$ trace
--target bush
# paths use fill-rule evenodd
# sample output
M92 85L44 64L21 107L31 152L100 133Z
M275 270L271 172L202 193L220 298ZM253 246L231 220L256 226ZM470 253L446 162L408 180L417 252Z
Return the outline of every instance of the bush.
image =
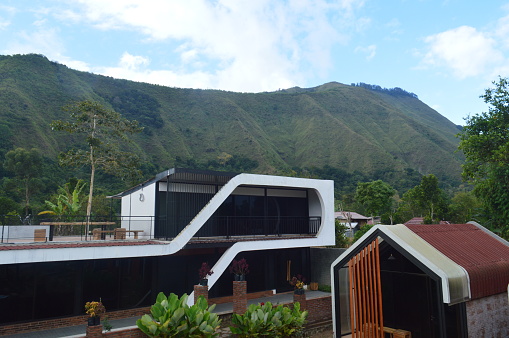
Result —
M243 315L235 314L232 315L232 322L233 326L230 327L231 332L239 337L267 336L272 337L290 337L298 335L303 329L303 325L306 323L307 311L300 311L300 303L295 302L292 309L282 305L275 307L269 302L256 305L252 303Z
M217 330L221 321L217 314L209 312L215 308L215 304L209 307L205 298L200 296L195 304L191 307L187 305L188 294L185 294L180 298L172 292L168 298L162 292L157 295L156 303L151 308L151 316L147 315L143 315L136 323L139 329L151 337L214 337L218 336Z
M351 243L354 243L359 239L373 227L374 225L369 224L365 224L365 225L361 227L361 229L354 234L353 242Z
M331 286L329 285L320 284L318 288L319 291L326 292L330 293L331 291Z

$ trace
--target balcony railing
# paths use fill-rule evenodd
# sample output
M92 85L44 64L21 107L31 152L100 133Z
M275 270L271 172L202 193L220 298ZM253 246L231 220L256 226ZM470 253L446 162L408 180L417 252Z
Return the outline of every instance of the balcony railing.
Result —
M220 217L212 217L198 232L195 237L224 237L228 239L237 236L268 236L297 235L315 235L319 229L321 221L321 217L270 217L226 216Z
M62 218L32 218L23 220L22 218L4 218L0 217L0 243L32 242L37 241L78 241L120 239L138 239L147 240L151 239L170 240L174 238L182 231L171 224L165 226L164 219L147 216L136 217L132 216L119 216L107 218L94 218L87 222L86 217ZM318 232L321 222L321 217L254 217L222 216L210 218L193 237L201 239L214 238L223 238L229 240L242 237L273 236L280 237L286 235L314 235ZM155 234L153 230L159 227Z

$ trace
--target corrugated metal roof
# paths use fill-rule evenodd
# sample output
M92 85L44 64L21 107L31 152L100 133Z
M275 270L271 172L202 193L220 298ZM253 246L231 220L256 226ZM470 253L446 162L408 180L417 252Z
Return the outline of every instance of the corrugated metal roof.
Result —
M488 296L501 293L506 291L509 280L509 247L506 242L494 236L478 225L472 224L435 224L431 225L415 224L407 224L406 226L442 253L467 271L470 279L470 288L472 300Z

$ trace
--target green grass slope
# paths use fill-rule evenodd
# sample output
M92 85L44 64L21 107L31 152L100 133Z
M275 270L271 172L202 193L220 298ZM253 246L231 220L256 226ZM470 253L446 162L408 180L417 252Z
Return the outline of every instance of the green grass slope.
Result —
M78 142L74 137L50 131L49 124L52 120L68 118L60 108L74 100L93 99L115 109L128 118L137 120L146 127L144 132L133 137L132 149L142 154L144 161L159 169L174 166L177 158L202 163L215 160L224 153L243 157L258 162L252 172L267 173L283 172L293 168L333 166L351 172L357 170L368 174L378 172L401 172L407 167L424 174L433 173L448 180L459 181L461 154L455 152L458 142L454 135L458 132L455 125L414 97L394 95L336 83L330 83L310 89L293 88L277 92L255 93L237 93L222 91L172 88L116 79L73 70L38 55L0 56L0 150L3 154L14 146L39 148L45 156L53 157Z

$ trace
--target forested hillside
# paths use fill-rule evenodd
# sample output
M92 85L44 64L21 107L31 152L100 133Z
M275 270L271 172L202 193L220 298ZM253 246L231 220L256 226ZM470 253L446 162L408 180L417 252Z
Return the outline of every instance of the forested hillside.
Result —
M416 95L402 90L375 90L363 86L332 83L309 89L294 88L276 92L254 93L237 93L224 91L172 88L116 79L73 70L38 55L0 56L0 157L15 147L37 148L44 157L48 168L55 166L58 153L80 144L68 134L52 131L49 125L53 120L68 118L61 107L73 101L88 99L95 100L119 112L126 118L138 120L146 129L135 137L130 149L144 158L142 167L147 177L169 167L180 166L272 174L292 174L336 179L338 193L354 187L358 180L383 179L401 191L417 184L421 175L432 173L451 186L459 184L462 155L456 152L458 141L455 135L459 131L455 125L419 100ZM56 177L52 187L67 175L79 175L79 173L55 169L47 171ZM109 190L119 189L123 183L118 183ZM4 170L2 176L10 175Z

